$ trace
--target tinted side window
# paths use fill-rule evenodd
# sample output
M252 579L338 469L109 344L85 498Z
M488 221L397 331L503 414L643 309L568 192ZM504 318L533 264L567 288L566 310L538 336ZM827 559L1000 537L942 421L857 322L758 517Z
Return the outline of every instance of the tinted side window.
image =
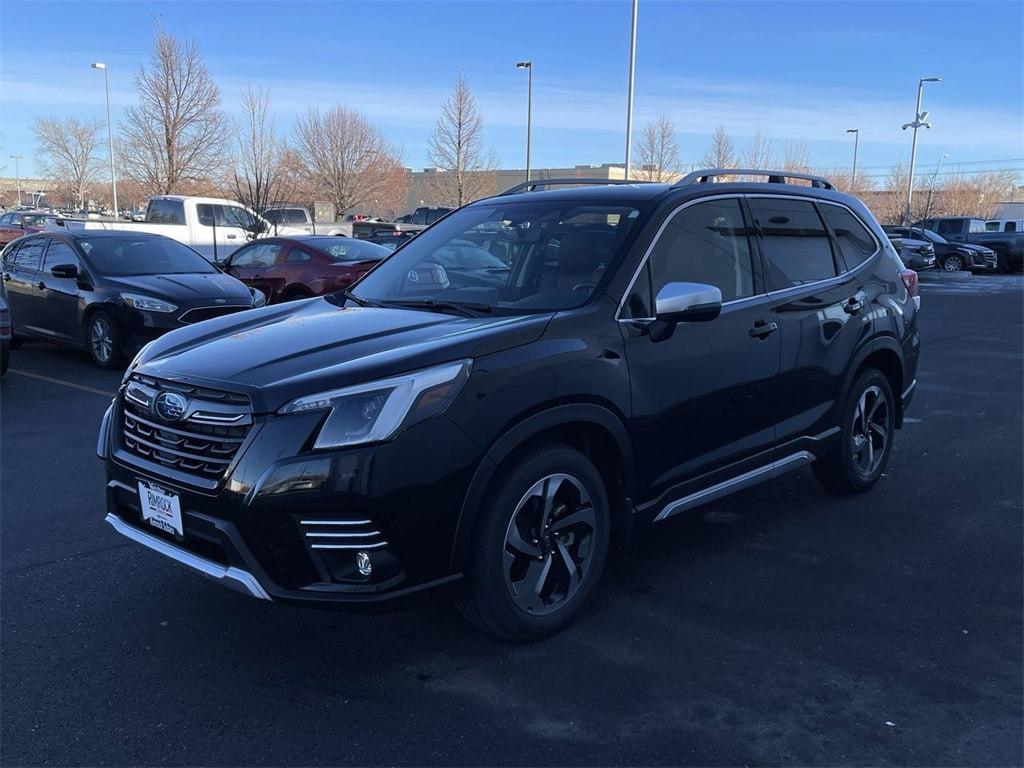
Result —
M43 267L43 272L48 273L54 266L70 264L80 266L78 255L72 247L66 243L58 240L51 240L50 245L46 252Z
M17 260L17 253L21 247L21 243L14 242L6 247L3 251L2 261L4 269L12 269L16 268Z
M762 231L768 259L774 278L774 284L781 288L794 286L836 276L838 273L826 230L812 203L808 201L777 198L750 198L752 211Z
M826 220L831 228L838 244L847 269L852 269L870 258L876 252L876 244L870 233L849 209L835 205L825 204L820 207ZM915 232L913 236L919 236L920 232Z
M179 200L159 199L150 200L147 211L146 220L153 223L176 224L185 224L185 218L183 202Z
M954 234L958 234L961 230L960 222L952 219L946 219L944 220L940 220L938 224L937 233L941 235Z
M286 256L285 263L292 264L310 263L313 259L312 255L305 251L299 248L292 248Z
M49 238L36 238L23 243L14 256L15 263L10 267L13 269L34 272L40 269L44 247Z
M650 268L650 263L646 261L628 295L621 313L621 318L637 319L650 318L654 316Z
M275 243L264 243L250 246L238 252L231 260L231 266L241 268L253 268L273 266L281 246Z
M1004 231L1009 232L1016 232L1016 221L1008 221L1005 225Z
M735 199L721 199L694 204L674 214L661 233L650 256L654 294L668 282L686 282L703 283L716 286L721 290L723 302L754 295L753 267L747 229L739 201Z

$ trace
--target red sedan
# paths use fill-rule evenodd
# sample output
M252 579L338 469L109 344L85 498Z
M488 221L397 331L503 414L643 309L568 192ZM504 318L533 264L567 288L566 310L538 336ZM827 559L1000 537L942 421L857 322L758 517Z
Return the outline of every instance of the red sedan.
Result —
M372 243L342 236L306 236L262 238L239 248L217 265L247 285L265 293L269 304L321 295L347 288L381 260L390 256L390 250Z
M0 247L27 234L38 232L53 226L56 219L54 215L41 212L27 211L11 211L0 216Z

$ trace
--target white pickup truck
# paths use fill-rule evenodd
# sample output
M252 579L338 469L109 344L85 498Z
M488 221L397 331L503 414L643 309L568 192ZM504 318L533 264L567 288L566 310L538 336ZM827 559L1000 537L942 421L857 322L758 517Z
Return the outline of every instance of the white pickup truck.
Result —
M257 237L307 235L306 228L285 225L274 227L265 219L239 203L224 199L186 196L164 195L149 198L144 222L117 220L82 220L64 219L64 225L72 229L125 230L160 234L186 244L211 261L222 259L245 243Z
M319 223L315 221L309 210L301 206L276 204L269 207L264 211L263 216L270 224L272 233L279 234L286 229L293 230L300 230L308 234L352 237L352 222Z

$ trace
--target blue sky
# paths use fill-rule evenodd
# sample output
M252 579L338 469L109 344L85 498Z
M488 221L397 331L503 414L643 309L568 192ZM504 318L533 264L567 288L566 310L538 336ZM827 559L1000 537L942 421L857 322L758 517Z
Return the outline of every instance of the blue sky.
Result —
M240 85L251 82L268 86L282 128L308 107L340 103L364 111L403 150L405 163L416 170L427 164L426 142L440 105L462 68L484 112L488 140L503 167L523 167L526 75L513 67L522 57L534 60L534 167L613 162L623 159L629 12L628 0L577 2L225 2L40 2L0 0L0 142L8 176L14 173L10 153L20 153L23 176L33 173L31 120L40 113L103 117L102 75L88 67L97 58L109 62L114 115L133 100L133 74L148 52L157 18L175 35L195 38L221 88L227 111L236 110ZM911 119L917 78L938 73L945 81L927 87L925 106L935 127L921 138L919 161L927 165L948 152L948 164L1017 159L1000 166L1024 168L1024 2L774 2L640 0L635 109L636 126L665 111L676 123L683 162L698 162L716 123L723 123L742 146L759 125L780 148L786 142L804 141L816 166L848 166L852 152L845 128L861 128L860 166L886 166L909 155L909 135L899 127Z

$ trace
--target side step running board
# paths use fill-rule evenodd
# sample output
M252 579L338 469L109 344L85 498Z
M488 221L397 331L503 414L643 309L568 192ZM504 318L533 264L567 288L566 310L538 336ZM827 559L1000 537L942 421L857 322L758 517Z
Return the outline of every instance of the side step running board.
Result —
M789 471L813 462L818 457L807 451L800 451L764 466L750 471L669 503L655 518L655 522L663 520L671 516L759 483L779 476Z

